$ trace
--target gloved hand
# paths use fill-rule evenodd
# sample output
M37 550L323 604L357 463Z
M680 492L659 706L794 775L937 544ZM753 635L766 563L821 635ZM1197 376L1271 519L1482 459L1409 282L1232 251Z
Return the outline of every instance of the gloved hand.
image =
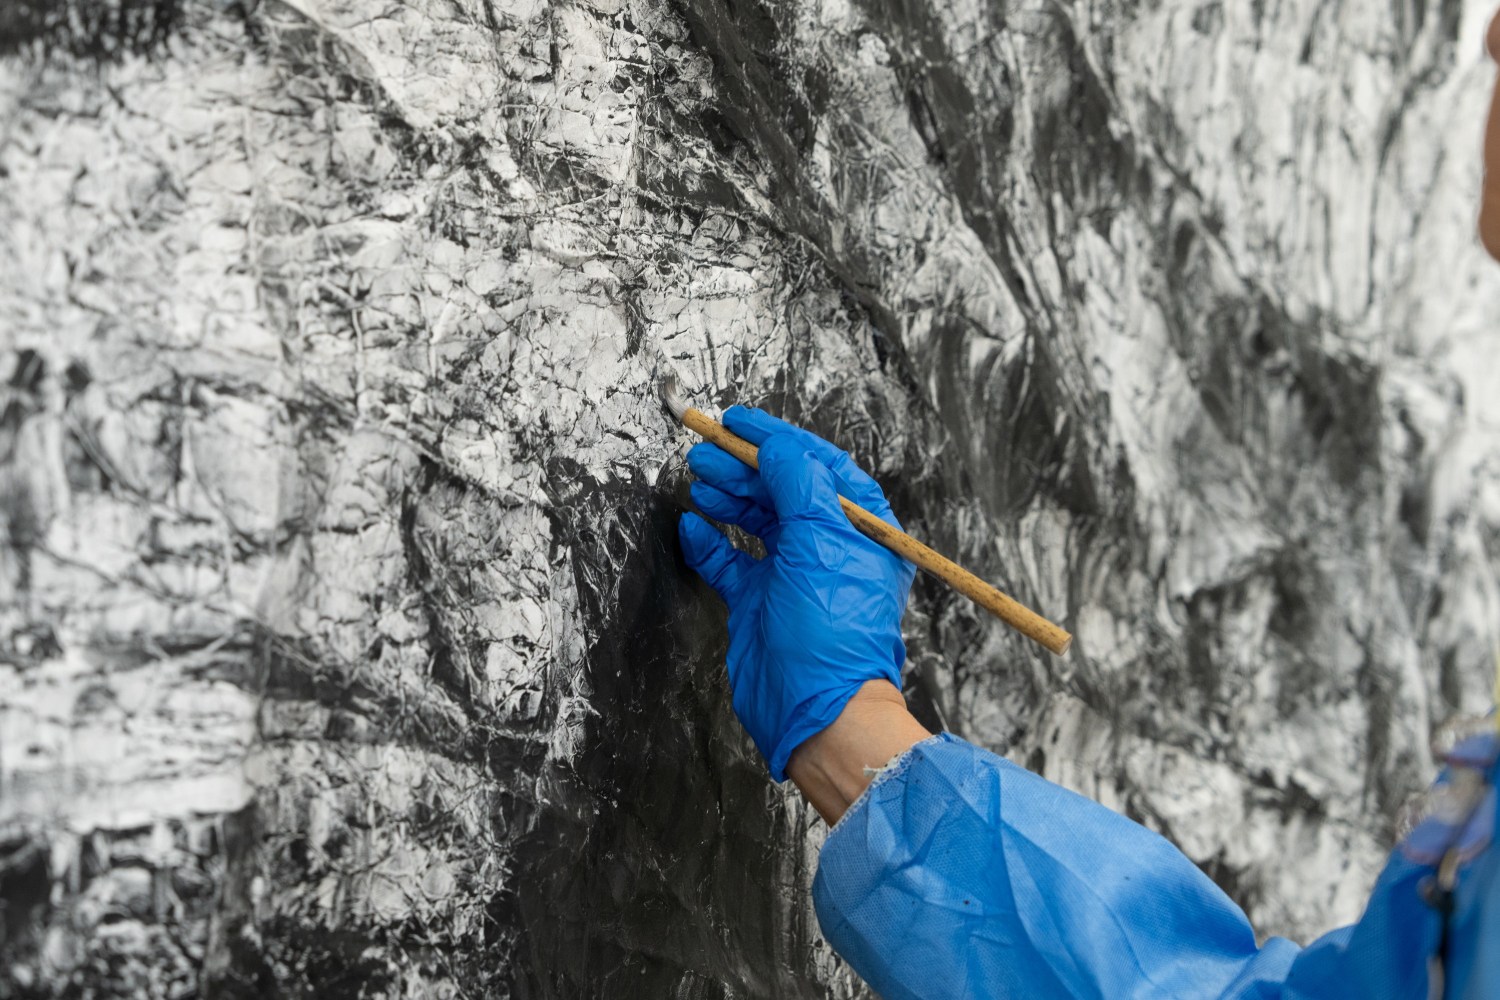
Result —
M759 447L758 473L712 443L697 444L688 454L689 467L700 479L690 487L693 500L707 516L737 525L761 538L769 555L760 561L737 549L705 519L691 513L682 516L678 531L687 562L729 605L727 665L735 712L779 782L785 780L787 760L798 745L831 724L865 681L884 678L900 688L900 668L906 654L899 627L916 568L855 530L839 507L839 493L899 528L879 485L833 444L757 409L734 406L722 418L726 428Z

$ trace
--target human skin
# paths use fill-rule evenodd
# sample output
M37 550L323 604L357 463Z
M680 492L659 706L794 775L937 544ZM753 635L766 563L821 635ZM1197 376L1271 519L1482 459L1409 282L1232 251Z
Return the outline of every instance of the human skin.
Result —
M880 768L931 734L908 712L902 693L887 680L866 681L833 723L794 749L786 767L787 775L831 827L872 781L865 768Z
M1487 119L1484 143L1484 172L1478 228L1481 242L1491 256L1500 261L1500 76L1498 74ZM1486 47L1492 59L1500 63L1500 12L1496 13L1489 26L1486 39Z

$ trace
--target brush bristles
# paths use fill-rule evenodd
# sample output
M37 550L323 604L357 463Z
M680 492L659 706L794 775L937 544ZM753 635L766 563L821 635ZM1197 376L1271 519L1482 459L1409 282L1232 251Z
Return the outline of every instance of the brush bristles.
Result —
M680 423L688 406L686 400L679 392L677 382L674 377L669 376L662 379L660 387L663 403Z

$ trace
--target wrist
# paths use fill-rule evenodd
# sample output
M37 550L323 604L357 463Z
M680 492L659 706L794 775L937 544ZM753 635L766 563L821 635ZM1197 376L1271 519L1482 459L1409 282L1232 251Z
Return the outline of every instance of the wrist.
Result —
M785 771L830 826L835 823L873 780L866 769L877 769L931 734L911 715L899 690L887 680L865 681L832 723L800 744L792 753Z

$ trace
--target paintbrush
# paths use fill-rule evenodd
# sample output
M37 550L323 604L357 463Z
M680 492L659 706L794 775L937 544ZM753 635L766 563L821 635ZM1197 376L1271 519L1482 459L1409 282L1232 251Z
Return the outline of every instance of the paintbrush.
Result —
M1070 633L1039 615L970 572L904 532L892 526L845 497L839 496L841 507L852 524L866 536L941 580L1012 627L1057 655L1066 654L1073 641ZM758 448L729 431L720 423L698 409L689 406L679 391L675 377L666 375L661 378L660 386L663 403L681 423L751 467L758 468Z

